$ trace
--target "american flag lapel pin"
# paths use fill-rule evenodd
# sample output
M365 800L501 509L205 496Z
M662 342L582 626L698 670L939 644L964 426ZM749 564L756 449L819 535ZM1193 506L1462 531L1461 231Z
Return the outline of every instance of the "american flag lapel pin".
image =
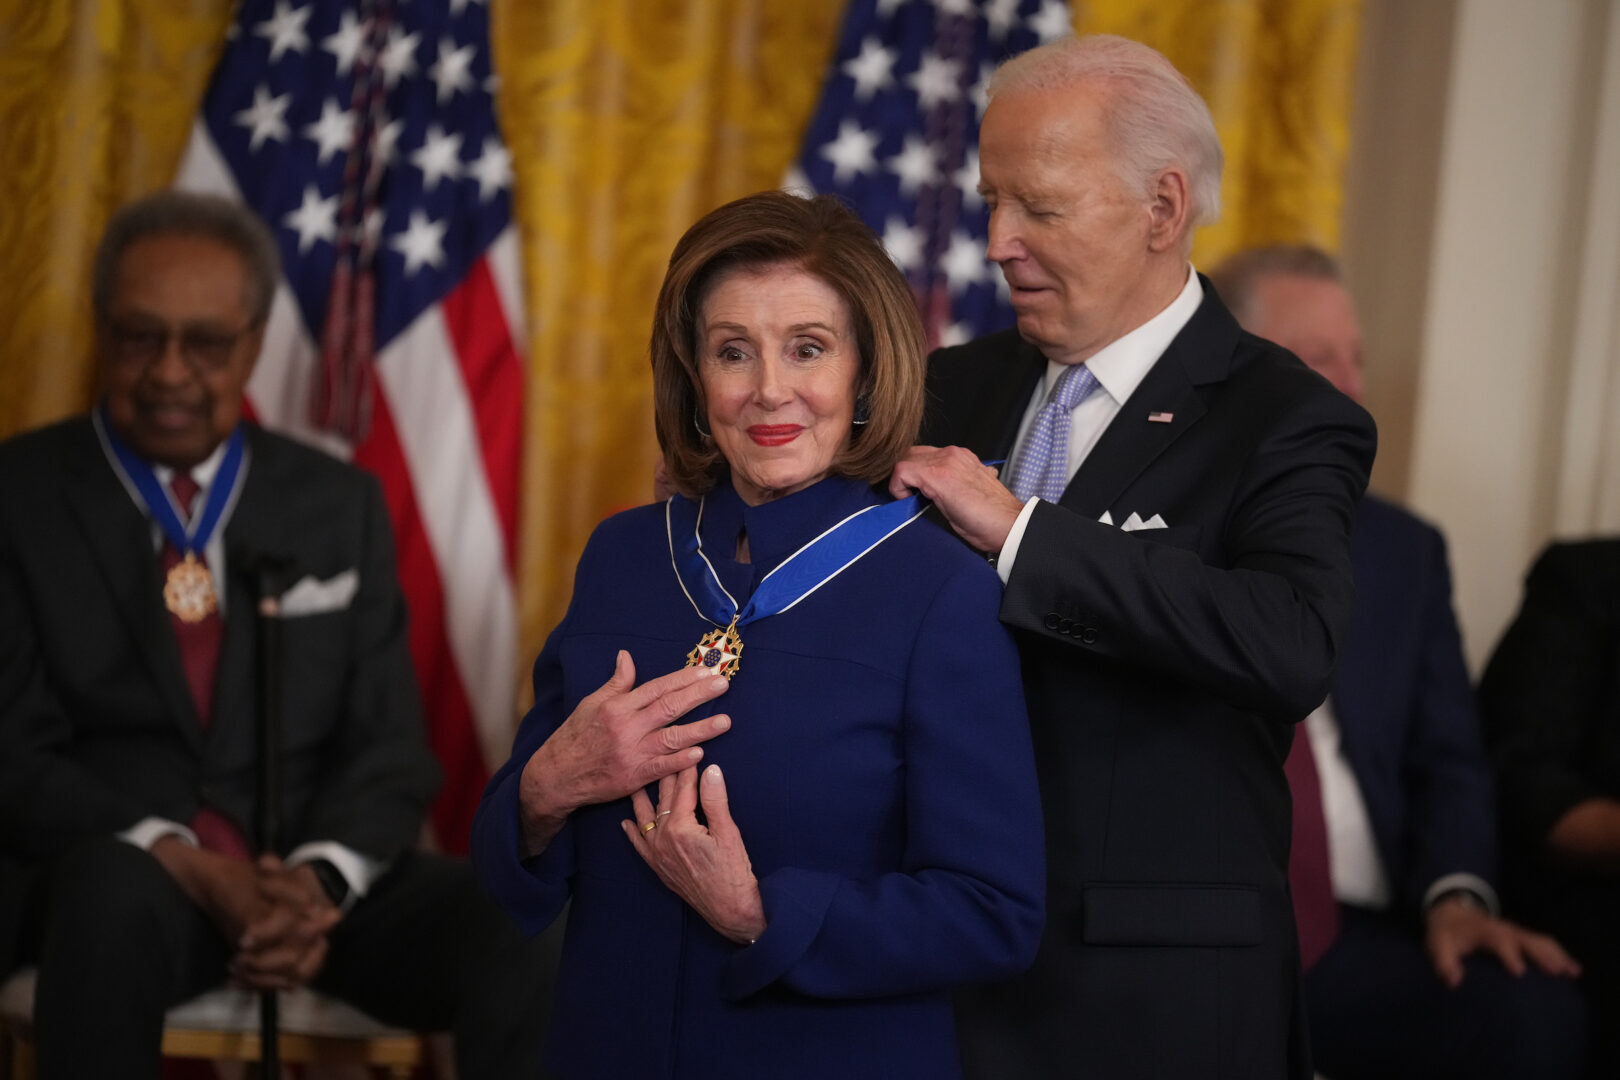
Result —
M1171 423L1174 418L1174 413L1167 411L1153 411L1148 414L1147 419L1149 422L1162 423Z

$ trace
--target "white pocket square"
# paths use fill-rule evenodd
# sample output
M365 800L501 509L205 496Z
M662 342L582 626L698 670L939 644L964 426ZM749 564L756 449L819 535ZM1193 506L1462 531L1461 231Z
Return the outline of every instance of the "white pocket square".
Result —
M1122 531L1128 532L1146 529L1166 528L1167 524L1161 516L1156 513L1144 521L1137 512L1132 512L1125 522L1120 527Z
M305 616L341 610L349 606L358 588L359 579L357 570L350 568L322 582L311 576L303 577L281 596L280 613L283 617Z

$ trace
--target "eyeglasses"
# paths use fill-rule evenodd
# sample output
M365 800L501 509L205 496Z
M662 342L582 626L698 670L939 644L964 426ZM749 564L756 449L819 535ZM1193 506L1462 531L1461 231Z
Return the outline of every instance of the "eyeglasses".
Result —
M243 337L258 326L255 320L233 333L203 326L168 327L152 325L134 325L108 319L106 326L114 360L119 364L144 368L166 353L171 338L177 341L182 358L195 370L203 372L218 371L228 364L236 347Z

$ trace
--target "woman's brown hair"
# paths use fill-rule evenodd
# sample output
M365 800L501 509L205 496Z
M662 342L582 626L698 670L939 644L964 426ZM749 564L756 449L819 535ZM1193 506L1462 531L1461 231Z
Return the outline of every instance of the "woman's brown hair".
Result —
M832 472L876 483L888 477L897 461L914 444L922 417L926 338L911 290L873 232L847 206L829 195L804 198L780 191L766 191L744 197L711 211L688 230L673 251L657 303L650 346L657 434L671 482L684 494L693 497L709 490L728 467L714 444L697 430L708 415L697 365L699 319L708 290L721 276L734 270L786 266L796 267L823 281L843 298L852 320L860 358L857 399L870 421L854 429L850 440L832 462Z

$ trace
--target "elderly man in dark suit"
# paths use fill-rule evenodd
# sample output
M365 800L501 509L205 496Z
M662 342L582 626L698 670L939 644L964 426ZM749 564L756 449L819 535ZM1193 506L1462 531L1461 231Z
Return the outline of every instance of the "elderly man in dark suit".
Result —
M516 1077L537 1069L543 971L522 966L523 941L478 889L466 864L410 851L437 780L406 646L406 618L381 491L364 473L241 421L241 405L276 283L275 242L243 208L206 196L162 192L115 214L98 253L94 285L101 396L93 414L20 436L0 447L0 970L37 963L36 1032L41 1076L156 1076L163 1010L229 977L260 990L311 984L395 1023L430 1029L455 1026L462 1077ZM280 832L254 859L250 843L255 795L255 578L271 562L282 568Z
M979 1077L1280 1077L1309 1075L1297 981L1300 962L1286 879L1291 805L1282 765L1295 724L1323 699L1352 598L1347 533L1374 455L1375 431L1366 413L1281 349L1245 334L1188 262L1193 228L1216 217L1222 154L1207 107L1159 53L1123 38L1097 37L1051 43L1007 63L995 76L980 135L981 192L991 212L989 254L1004 270L1019 325L933 357L924 441L894 473L894 490L922 490L968 543L994 556L1006 583L1001 615L1020 643L1048 829L1048 930L1028 976L965 998L960 1007L969 1072ZM1006 486L980 459L1008 458Z
M1350 543L1357 598L1329 699L1308 717L1292 752L1310 754L1319 775L1332 891L1338 902L1338 932L1305 975L1312 1047L1319 1069L1334 1079L1576 1077L1582 1070L1585 1010L1571 978L1579 969L1555 940L1504 919L1495 887L1497 856L1491 779L1453 607L1446 541L1436 529L1388 501L1367 495L1358 508ZM1211 279L1244 328L1287 348L1359 404L1363 391L1362 326L1335 259L1310 246L1279 246L1242 251L1211 272Z

